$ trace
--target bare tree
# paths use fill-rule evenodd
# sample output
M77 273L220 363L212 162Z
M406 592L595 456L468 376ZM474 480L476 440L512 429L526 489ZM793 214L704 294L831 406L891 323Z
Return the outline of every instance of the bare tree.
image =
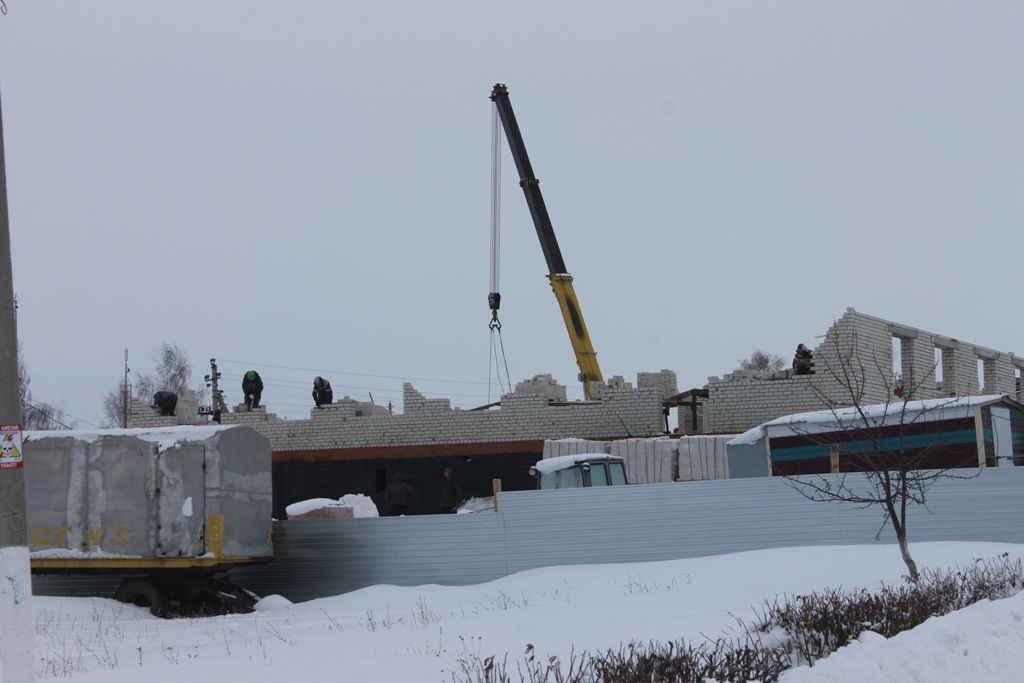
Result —
M910 580L917 582L920 576L908 544L908 509L914 505L926 506L929 489L939 480L972 478L980 474L979 455L975 444L956 443L943 431L950 428L949 420L971 414L967 401L955 398L913 400L930 380L934 384L934 370L911 387L894 377L891 369L874 357L867 365L856 353L855 336L847 349L834 349L818 358L830 385L841 387L841 395L827 395L814 384L816 394L828 410L796 418L786 424L793 434L802 436L804 441L828 450L830 476L809 474L798 465L783 473L790 486L812 501L849 503L865 508L875 506L882 508L883 517L878 536L888 523L893 528ZM881 403L870 403L865 397L877 391L880 384L889 398Z
M186 352L175 344L163 343L155 359L156 365L153 373L137 374L135 383L136 395L140 397L151 397L154 392L162 390L170 391L180 395L191 388L190 385L192 369Z
M743 359L738 361L740 369L745 370L763 372L767 373L781 371L784 366L784 361L782 357L776 354L768 353L756 348L747 359Z
M179 395L191 389L192 368L187 353L175 343L163 343L154 359L155 367L152 372L135 374L134 391L136 397L151 400L156 391L170 391ZM126 393L122 384L109 391L104 398L103 406L106 426L126 426L124 422ZM205 386L201 385L195 389L198 400L202 401L205 396Z
M118 387L111 390L106 394L103 400L104 421L103 427L118 427L123 428L128 427L124 420L127 412L125 402L126 398L126 394L120 385Z
M20 391L21 421L25 430L44 430L73 429L77 424L65 414L63 404L56 406L46 402L34 401L29 387L31 380L21 352L21 346L19 342L18 349L18 375Z

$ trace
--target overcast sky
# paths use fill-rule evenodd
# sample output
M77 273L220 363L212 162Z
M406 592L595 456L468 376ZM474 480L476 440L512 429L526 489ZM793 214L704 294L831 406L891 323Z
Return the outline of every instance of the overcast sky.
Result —
M0 71L18 327L35 399L64 403L81 426L102 421L102 396L119 383L125 347L133 370L148 371L161 341L186 348L200 378L210 357L221 359L229 404L240 401L240 374L251 365L262 372L269 409L290 418L308 416L312 376L326 375L339 396L400 402L402 380L465 407L488 400L490 90L495 81L506 83L605 377L672 368L684 390L732 369L756 347L790 358L798 341L812 344L847 307L1002 350L1024 352L1018 291L1024 260L1024 87L1024 5L1018 2L533 2L497 3L179 2L6 0L8 14L0 17ZM506 145L503 162L501 316L512 379L550 372L580 398L574 356L546 276L547 270Z

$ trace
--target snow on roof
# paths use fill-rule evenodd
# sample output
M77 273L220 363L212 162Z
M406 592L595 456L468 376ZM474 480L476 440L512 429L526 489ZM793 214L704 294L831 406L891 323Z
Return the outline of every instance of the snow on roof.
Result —
M889 425L927 422L968 416L975 406L993 403L1006 398L1002 393L976 396L954 397L920 400L889 402L858 407L845 407L832 410L823 410L785 415L757 426L727 442L726 446L753 445L766 436L779 436L800 433L818 433L841 430L864 425L866 419L873 427Z
M72 438L91 443L104 436L129 436L157 444L161 451L180 443L207 440L219 432L238 427L240 425L201 425L197 426L184 426L116 429L77 430L29 431L22 434L25 442L47 438Z
M549 473L567 468L581 462L600 461L622 461L622 457L610 455L603 453L581 453L552 457L537 462L534 466L537 472L544 473Z

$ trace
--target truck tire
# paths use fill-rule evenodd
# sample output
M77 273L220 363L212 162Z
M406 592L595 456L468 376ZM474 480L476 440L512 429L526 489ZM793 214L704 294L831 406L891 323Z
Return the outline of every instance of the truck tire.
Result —
M145 579L126 579L120 586L114 596L117 601L149 608L152 615L159 617L164 616L166 602L163 593L152 581Z

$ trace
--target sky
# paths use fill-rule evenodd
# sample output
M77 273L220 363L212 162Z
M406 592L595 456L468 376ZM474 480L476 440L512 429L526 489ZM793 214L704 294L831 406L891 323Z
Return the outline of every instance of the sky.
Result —
M1007 295L1019 278L1024 239L1018 225L1024 212L1024 90L1021 86L1023 6L1015 2L678 2L366 3L174 2L8 0L0 24L0 76L18 329L35 399L60 403L82 428L103 421L102 398L121 381L126 347L132 372L148 372L162 342L181 345L201 379L209 358L218 358L229 405L240 402L240 374L255 367L265 379L264 403L281 416L308 417L312 376L328 377L336 395L401 406L402 382L463 407L479 406L500 395L488 328L491 87L505 82L605 377L672 368L683 390L730 371L756 347L789 358L798 342L812 344L848 308L1004 351L1024 352L1024 323ZM501 338L512 382L549 372L581 399L570 342L546 277L546 267L506 145L502 174Z
M513 679L528 642L542 662L552 655L567 663L573 653L602 651L629 643L683 639L696 643L737 632L737 621L753 621L764 602L830 588L878 590L882 582L900 586L905 569L895 544L776 549L663 562L537 568L476 586L374 586L342 595L293 604L279 596L265 596L253 614L195 619L156 620L146 609L99 598L33 597L36 680L117 683L144 679L152 683L176 683L183 680L309 681L342 678L346 681L451 681L462 660L507 656ZM888 639L871 632L810 668L798 667L783 674L782 683L958 683L965 681L1001 683L1018 679L1024 660L1020 623L1024 616L1024 593L1009 598L978 603ZM937 569L964 566L1008 552L1011 562L1024 555L1024 545L996 543L946 542L914 544L911 548L918 565Z

